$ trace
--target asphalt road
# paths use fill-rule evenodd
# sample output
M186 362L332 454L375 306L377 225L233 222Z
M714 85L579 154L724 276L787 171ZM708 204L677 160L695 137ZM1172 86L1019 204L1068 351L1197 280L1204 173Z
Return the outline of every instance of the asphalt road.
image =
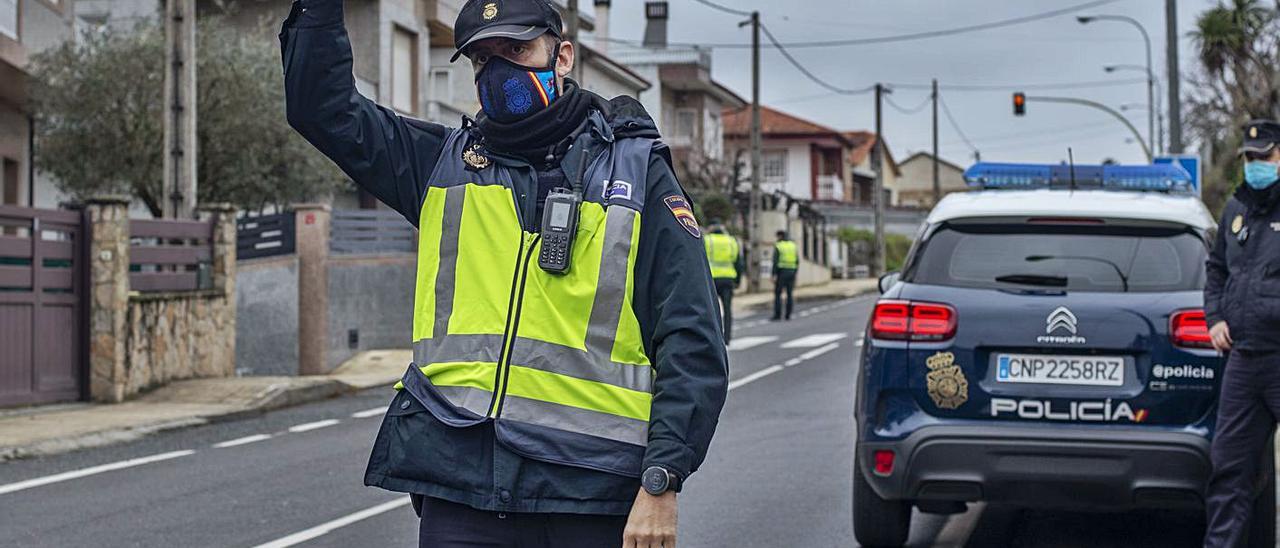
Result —
M406 497L361 486L364 464L390 390L379 390L274 412L259 417L166 433L125 444L52 457L0 464L0 544L24 546L412 546L416 538L416 521ZM801 305L794 321L771 323L758 316L740 318L731 353L731 391L711 453L680 497L680 547L854 547L850 515L853 441L852 394L862 331L873 297ZM968 513L953 516L915 515L910 546L1134 547L1139 546L1196 546L1200 527L1197 516L1144 513L1101 515L1029 511L973 505Z

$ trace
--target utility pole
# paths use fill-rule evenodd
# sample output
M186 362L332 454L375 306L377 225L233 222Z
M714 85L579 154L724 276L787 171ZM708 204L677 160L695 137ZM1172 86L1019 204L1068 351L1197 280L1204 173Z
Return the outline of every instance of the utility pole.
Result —
M937 79L932 79L932 152L933 160L932 165L933 187L934 205L941 201L941 196L939 158L939 146L938 107L938 90Z
M752 29L752 95L751 118L751 180L750 203L748 211L749 239L749 260L748 264L749 282L749 291L755 292L760 290L760 262L761 256L760 209L762 173L762 151L760 97L760 20L758 11L752 11L750 22Z
M884 186L883 177L882 103L882 96L885 91L883 84L877 83L875 87L875 141L872 150L872 156L875 178L873 188L874 214L875 262L875 271L878 276L886 273L886 251L884 229L884 211L885 207L883 195Z
M1176 0L1166 0L1165 4L1166 18L1166 36L1167 48L1166 55L1167 65L1169 125L1169 152L1173 154L1180 154L1184 152L1184 147L1182 139L1182 125L1180 111L1180 77L1178 55L1178 46L1177 13Z
M163 194L161 202L163 216L169 218L193 218L197 196L196 87L196 51L195 0L167 0L165 4L165 25L166 49L164 91L163 103L167 109L163 121L163 140L165 151L163 158Z

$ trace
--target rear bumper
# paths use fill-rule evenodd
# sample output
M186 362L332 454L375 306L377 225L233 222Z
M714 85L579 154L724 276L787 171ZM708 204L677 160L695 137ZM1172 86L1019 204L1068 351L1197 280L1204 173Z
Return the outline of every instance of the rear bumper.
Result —
M889 442L866 442L858 444L860 471L881 498L895 500L993 501L1033 507L1077 508L1199 508L1209 470L1209 440L1195 434L1128 430L1098 432L1053 428L1027 428L934 426L921 428L904 440ZM892 450L896 456L892 472L884 477L871 471L874 450Z

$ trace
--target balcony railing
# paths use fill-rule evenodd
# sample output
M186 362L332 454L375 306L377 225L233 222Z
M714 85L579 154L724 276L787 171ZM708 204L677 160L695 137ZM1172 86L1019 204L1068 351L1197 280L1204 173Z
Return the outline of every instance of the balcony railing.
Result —
M817 196L814 198L819 201L844 201L845 199L843 179L836 175L820 175L817 181Z

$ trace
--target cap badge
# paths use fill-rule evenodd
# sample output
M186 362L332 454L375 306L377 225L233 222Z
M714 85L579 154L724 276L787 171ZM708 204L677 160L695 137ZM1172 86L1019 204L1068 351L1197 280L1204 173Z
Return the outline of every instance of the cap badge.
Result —
M1242 230L1244 221L1244 217L1241 215L1237 215L1233 220L1231 226L1231 230L1233 234L1238 234Z
M1250 128L1249 133L1250 138L1256 138L1257 136L1257 127L1255 126Z
M496 3L488 3L483 6L482 17L485 21L489 21L494 19L498 14L498 7Z

